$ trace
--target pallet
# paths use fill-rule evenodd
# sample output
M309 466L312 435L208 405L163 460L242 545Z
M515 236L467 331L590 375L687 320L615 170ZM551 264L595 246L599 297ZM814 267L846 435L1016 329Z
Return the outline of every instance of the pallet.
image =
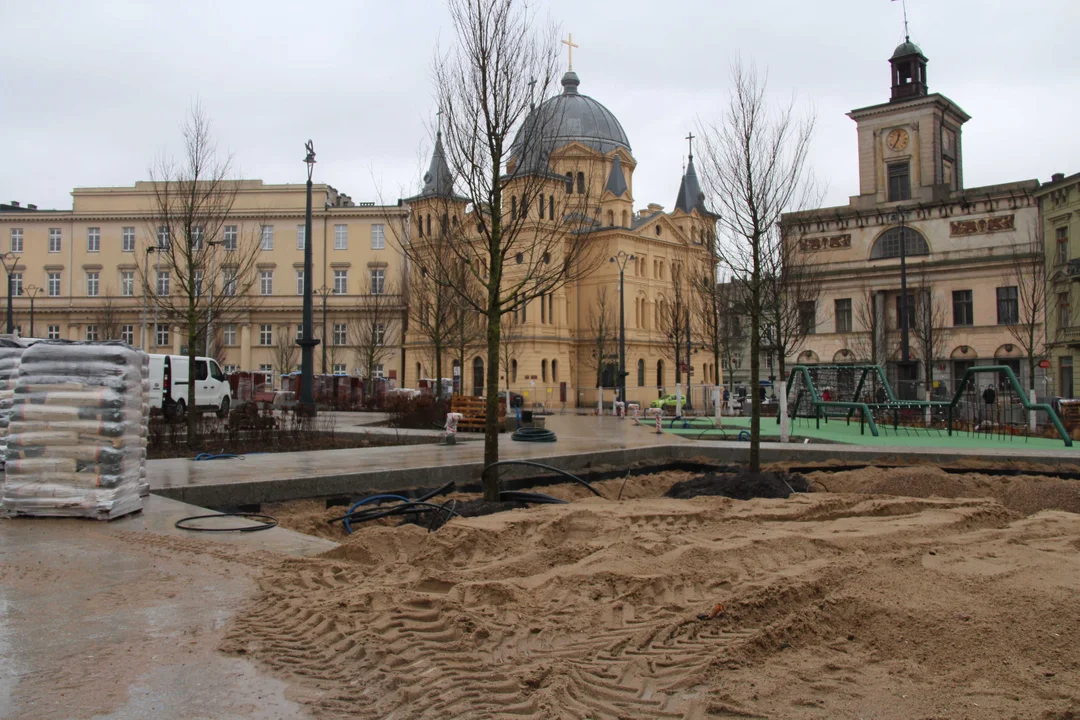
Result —
M463 417L458 423L458 431L475 432L483 432L486 428L486 398L474 396L468 396L454 395L451 400L451 412L461 413ZM505 426L505 412L501 405L498 417L498 422L500 430Z

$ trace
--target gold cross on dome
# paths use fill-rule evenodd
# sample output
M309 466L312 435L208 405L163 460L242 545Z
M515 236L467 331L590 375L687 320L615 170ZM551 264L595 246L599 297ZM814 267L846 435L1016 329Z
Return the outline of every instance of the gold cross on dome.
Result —
M572 43L572 34L568 34L568 39L559 41L564 44L568 46L568 70L572 71L572 53L573 49L579 47L579 45Z

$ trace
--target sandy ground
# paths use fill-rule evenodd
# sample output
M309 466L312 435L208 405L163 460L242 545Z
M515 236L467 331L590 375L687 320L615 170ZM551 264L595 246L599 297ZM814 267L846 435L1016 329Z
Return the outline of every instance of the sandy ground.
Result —
M284 561L263 573L260 594L227 626L223 650L264 663L290 684L290 693L321 717L426 718L1035 718L1058 720L1080 716L1080 516L1080 485L1038 478L946 475L933 468L874 469L820 476L833 492L745 502L713 497L685 501L657 498L677 477L630 478L616 503L620 479L601 484L602 500L570 485L550 489L577 502L452 521L433 534L420 527L365 526L320 559ZM696 619L719 603L726 609L713 620Z

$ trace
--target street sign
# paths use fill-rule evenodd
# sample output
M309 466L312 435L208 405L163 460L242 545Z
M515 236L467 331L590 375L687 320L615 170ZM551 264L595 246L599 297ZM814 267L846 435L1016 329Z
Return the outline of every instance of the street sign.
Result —
M1047 359L1042 359L1044 360L1040 361L1038 366L1043 369L1049 369L1051 366L1051 362Z

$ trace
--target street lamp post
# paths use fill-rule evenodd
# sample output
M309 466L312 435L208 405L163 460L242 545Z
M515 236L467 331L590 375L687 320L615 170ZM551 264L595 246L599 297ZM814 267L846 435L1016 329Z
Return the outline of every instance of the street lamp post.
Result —
M7 334L14 334L13 301L13 289L12 274L20 256L10 252L6 252L0 258L7 275L7 307L6 314Z
M619 270L620 314L619 366L619 375L617 384L619 392L619 400L626 404L626 383L625 379L627 374L625 366L625 296L624 275L626 264L630 261L635 259L634 255L619 250L614 257L609 258L609 262L618 264Z
M205 333L205 348L204 353L206 357L210 357L213 314L214 284L214 275L215 273L213 247L224 244L224 241L207 241L208 248L210 248L211 258L210 272L208 283L208 294L207 317Z
M35 320L34 307L35 298L40 293L41 288L35 285L31 284L25 287L24 289L30 300L30 326L29 337L35 337L34 324Z
M895 212L890 215L890 220L899 223L900 232L899 249L900 263L901 297L900 303L901 313L901 343L900 384L901 389L907 388L911 369L909 336L910 312L907 289L906 258L906 232L904 210L898 207Z
M149 340L147 337L147 306L150 288L149 263L149 255L157 250L156 246L150 246L146 248L146 253L144 263L144 283L143 302L142 325L142 347L144 351L149 351ZM154 326L153 330L155 338L155 350L157 346L156 340L157 310L157 305L155 300L154 319Z
M690 320L691 320L689 304L687 305L686 312L686 338L687 342L686 349L686 365L687 369L686 378L686 396L684 408L688 409L692 409L691 394L691 382L692 366L691 349L692 349Z
M313 337L313 270L312 215L312 176L316 157L311 139L306 143L307 187L304 257L303 333L302 337L298 342L302 350L301 381L299 403L300 410L307 416L314 416L316 412L313 390L313 366L314 362L313 351L319 340Z
M321 323L322 333L321 372L323 375L327 375L327 349L328 343L326 331L327 331L327 297L331 290L324 284L319 289L313 292L321 296L322 312L322 319Z

